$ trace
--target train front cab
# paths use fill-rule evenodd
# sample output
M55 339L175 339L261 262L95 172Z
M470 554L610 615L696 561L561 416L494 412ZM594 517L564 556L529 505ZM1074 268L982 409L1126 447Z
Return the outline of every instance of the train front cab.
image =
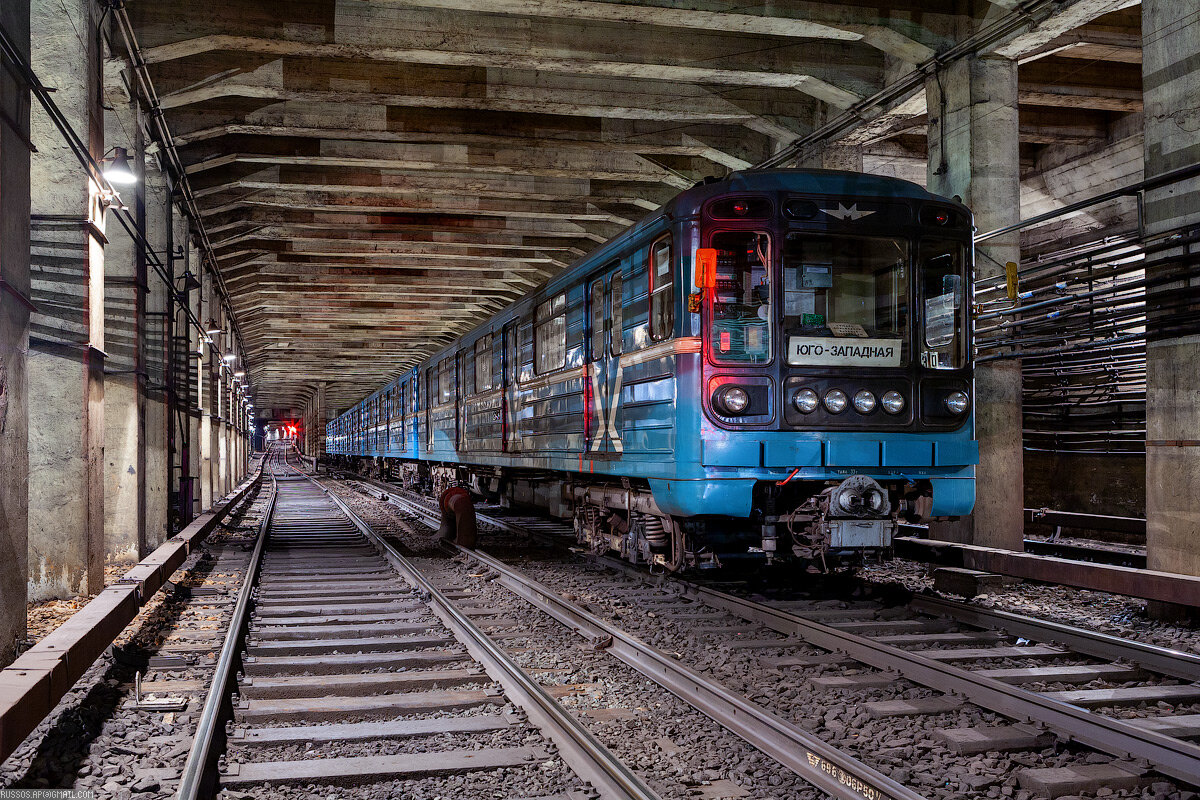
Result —
M681 429L699 430L699 469L688 480L650 481L656 503L663 511L688 520L687 526L712 548L745 552L746 518L761 526L761 549L770 558L785 548L800 558L822 559L831 554L889 549L900 520L920 522L970 513L974 503L974 468L979 452L973 433L972 369L969 361L971 221L965 207L908 187L907 195L756 193L712 198L701 207L695 231L691 296L684 299L702 343L698 366L699 393L679 391Z

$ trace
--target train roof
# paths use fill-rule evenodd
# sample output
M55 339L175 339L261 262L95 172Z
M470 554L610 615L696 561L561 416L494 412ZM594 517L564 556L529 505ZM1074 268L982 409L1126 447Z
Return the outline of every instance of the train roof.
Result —
M723 179L702 183L682 192L662 207L670 216L690 216L698 212L701 205L712 196L733 192L785 192L820 195L897 198L914 200L947 201L944 197L939 196L912 182L892 177L845 171L817 169L765 169L736 171Z
M696 216L707 199L731 192L784 192L817 195L891 198L924 201L948 202L965 208L961 203L930 192L916 183L893 177L845 171L818 169L748 169L734 172L722 179L703 182L683 191L658 209L648 214L629 228L601 245L540 285L530 290L530 294L553 289L559 284L571 280L574 268L584 261L593 260L603 262L615 252L619 252L630 238L636 238L648 228L659 225L663 219ZM444 354L458 347L463 336L426 356L425 361L436 360ZM357 402L351 409L379 394L410 372L411 368ZM511 302L491 318L504 314L523 302L523 298Z

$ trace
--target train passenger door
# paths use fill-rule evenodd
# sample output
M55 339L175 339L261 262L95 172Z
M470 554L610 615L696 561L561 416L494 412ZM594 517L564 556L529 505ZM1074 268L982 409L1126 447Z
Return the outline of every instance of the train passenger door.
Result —
M502 408L502 448L504 452L514 453L520 451L520 438L516 411L517 391L516 383L519 356L518 337L519 320L513 320L504 326L502 334L503 341L502 358L503 399Z
M589 453L607 452L609 448L606 435L607 409L606 399L608 383L608 297L605 274L601 273L589 282L587 293L588 333L589 340L587 370L585 377L584 440L584 450Z
M587 389L589 412L587 418L587 452L592 453L621 453L623 449L618 419L622 381L621 355L623 348L623 279L619 262L612 262L590 282L588 291L590 334L590 359Z
M425 370L425 383L424 400L425 412L426 452L433 452L434 434L432 422L432 407L436 398L436 387L434 386L437 366L431 366Z
M464 383L466 374L464 362L464 353L460 351L454 355L454 395L455 406L454 410L455 442L456 451L461 453L464 449L464 435L465 427L463 416L465 405L464 400L466 393Z

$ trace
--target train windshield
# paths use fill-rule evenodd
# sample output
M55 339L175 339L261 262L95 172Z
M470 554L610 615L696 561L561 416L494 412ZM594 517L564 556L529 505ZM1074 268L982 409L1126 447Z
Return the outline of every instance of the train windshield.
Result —
M920 281L924 306L921 362L923 366L933 369L959 369L966 365L966 328L964 318L965 291L963 246L957 242L927 239L920 243L918 260Z
M794 365L873 367L896 367L908 364L910 304L908 242L898 238L820 235L794 232L785 239L782 256L783 288L783 333L787 363Z
M713 296L711 330L713 359L718 362L741 364L765 364L771 360L771 318L772 304L771 273L767 265L771 264L771 238L767 233L738 231L713 234L712 245L717 251L716 281Z

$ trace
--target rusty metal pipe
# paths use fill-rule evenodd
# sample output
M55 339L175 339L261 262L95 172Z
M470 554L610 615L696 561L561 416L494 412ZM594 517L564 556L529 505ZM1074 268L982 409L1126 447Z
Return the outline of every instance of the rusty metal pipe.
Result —
M476 517L469 491L462 487L451 487L443 492L438 501L442 516L441 524L438 532L442 537L466 548L474 548L476 541Z

